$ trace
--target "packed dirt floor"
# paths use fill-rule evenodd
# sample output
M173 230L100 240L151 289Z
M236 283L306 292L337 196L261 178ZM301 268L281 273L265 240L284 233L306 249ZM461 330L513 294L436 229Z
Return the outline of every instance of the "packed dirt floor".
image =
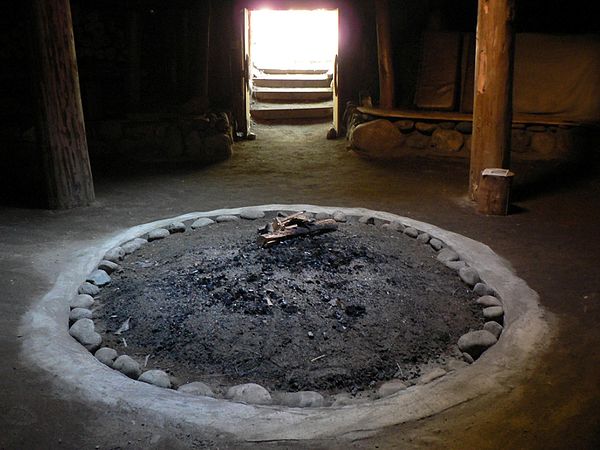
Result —
M537 449L566 448L591 449L600 447L600 304L600 277L598 271L600 208L600 180L595 163L570 176L551 176L518 186L512 214L506 217L487 217L477 214L465 195L469 167L463 161L410 159L382 164L361 160L346 151L346 140L325 141L328 124L278 127L256 126L257 141L237 143L233 159L207 168L148 168L111 161L93 162L98 202L90 207L60 212L7 207L0 209L0 401L0 449L27 449L50 448L79 449L287 448L326 449L418 448ZM516 272L540 294L542 304L553 314L557 335L536 362L536 369L528 373L502 397L483 396L419 422L385 429L371 437L356 441L278 442L256 444L232 442L182 432L176 425L148 420L142 411L112 410L84 402L52 385L52 376L26 363L18 329L24 312L51 287L67 261L84 251L89 243L136 224L189 212L270 203L302 203L333 206L359 206L396 213L445 228L488 244L512 264ZM517 176L525 174L525 166L514 165Z

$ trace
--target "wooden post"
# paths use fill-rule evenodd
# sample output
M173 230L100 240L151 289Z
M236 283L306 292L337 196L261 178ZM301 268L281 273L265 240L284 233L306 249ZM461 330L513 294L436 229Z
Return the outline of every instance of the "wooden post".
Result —
M37 96L38 110L37 132L45 169L48 205L51 209L69 208L86 205L95 200L94 191L86 138L80 91L69 0L32 0L33 47L34 51L32 79Z
M510 160L510 139L512 116L512 84L514 49L514 36L513 25L515 0L479 0L476 39L475 84L470 169L469 192L471 199L476 200L481 174L485 168L508 168Z
M392 109L394 105L395 87L395 83L392 48L389 0L375 0L377 36L379 72L380 97L379 104L380 108Z

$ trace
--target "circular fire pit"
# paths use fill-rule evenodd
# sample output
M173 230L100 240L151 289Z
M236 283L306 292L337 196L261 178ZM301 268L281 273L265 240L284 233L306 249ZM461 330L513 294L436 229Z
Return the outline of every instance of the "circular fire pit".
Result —
M103 338L103 345L131 356L146 367L167 370L176 386L202 380L214 392L225 394L231 385L256 382L271 392L317 391L323 394L374 392L385 381L394 379L408 385L418 382L419 377L435 368L457 367L456 361L464 359L456 344L461 335L483 327L484 319L474 291L458 277L456 271L439 262L426 234L417 240L404 233L400 223L338 215L338 231L318 236L293 238L265 248L256 243L258 225L273 220L276 212L255 222L238 218L192 230L190 222L166 239L145 245L119 263L120 268L111 274L112 280L95 298L98 309L96 325ZM122 323L127 323L128 331L122 331Z
M51 291L26 315L22 330L26 358L51 374L63 396L67 390L81 399L111 408L143 411L146 419L177 424L177 429L200 430L206 435L250 441L356 437L368 435L380 428L426 417L483 395L501 395L532 366L533 357L550 339L549 329L535 293L487 246L434 226L388 213L356 208L329 208L306 205L267 205L262 207L193 213L132 228L79 254ZM256 246L250 235L279 211L305 211L339 220L336 233L292 242L265 249ZM293 360L282 342L301 348L294 363L305 362L307 370L332 367L351 353L367 356L354 361L366 371L353 368L325 377L326 382L307 375L285 376L297 367L280 364ZM181 291L178 296L150 299L126 310L126 284L116 290L126 278L140 285L161 281ZM192 370L194 358L185 360L157 350L160 341L178 351L176 336L197 331L190 341L189 352L199 347L193 343L204 342L202 357L218 351L224 361L204 361ZM403 305L401 293L386 288L411 281L422 290L412 308L417 324L401 335L396 327L411 315L411 306ZM155 342L136 340L138 331L150 332L152 314L161 314L171 333ZM237 330L244 347L232 343L231 351L224 352L229 318L239 317ZM233 278L222 284L206 279L206 273L217 273L219 268ZM272 325L271 341L258 338L252 347L246 337L267 329ZM239 356L251 358L255 365L230 364ZM69 334L65 333L65 302L70 303ZM371 276L375 283L360 287L354 283ZM432 320L437 322L420 336L417 332ZM252 270L234 264L249 258ZM321 286L309 272L320 270ZM235 232L243 242L233 251ZM340 344L351 337L355 340L346 349ZM222 242L215 247L204 245L211 239ZM340 280L327 278L334 273L347 277ZM463 309L447 309L455 300ZM211 348L209 336L220 336ZM373 337L373 329L389 331ZM277 277L275 268L288 271ZM391 272L402 276L394 281ZM243 289L238 296L233 286ZM383 295L388 290L393 301ZM178 307L164 310L170 304Z

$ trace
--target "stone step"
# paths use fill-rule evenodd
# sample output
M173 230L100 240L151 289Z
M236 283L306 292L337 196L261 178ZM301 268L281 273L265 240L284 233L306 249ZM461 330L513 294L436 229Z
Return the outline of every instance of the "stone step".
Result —
M274 88L256 87L254 90L254 96L257 101L264 102L315 102L331 100L332 98L332 88Z
M266 74L274 75L287 74L301 74L305 75L316 74L326 74L328 71L328 69L293 69L265 68L261 68L260 71Z
M275 104L269 103L254 103L251 108L251 116L257 120L278 120L301 119L331 119L333 114L333 101L326 102L306 103Z
M252 80L255 87L284 88L326 88L330 87L332 78L329 74L282 74L274 75L262 74Z

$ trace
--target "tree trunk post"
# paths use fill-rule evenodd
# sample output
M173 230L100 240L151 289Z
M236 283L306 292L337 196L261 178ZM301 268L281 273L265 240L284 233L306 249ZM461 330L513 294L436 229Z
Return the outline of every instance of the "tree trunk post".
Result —
M475 84L470 168L469 185L469 195L472 200L476 200L482 171L486 168L509 168L510 158L510 143L512 115L512 90L514 47L514 34L513 25L515 0L479 0L476 39Z
M38 110L37 128L38 140L44 161L48 206L53 209L71 208L90 204L95 197L87 144L80 91L71 15L69 0L32 0L33 46L34 54L32 79L36 93Z
M380 95L379 106L382 108L390 109L394 107L395 89L395 81L392 50L391 36L390 9L389 0L375 0L378 54L379 76Z

